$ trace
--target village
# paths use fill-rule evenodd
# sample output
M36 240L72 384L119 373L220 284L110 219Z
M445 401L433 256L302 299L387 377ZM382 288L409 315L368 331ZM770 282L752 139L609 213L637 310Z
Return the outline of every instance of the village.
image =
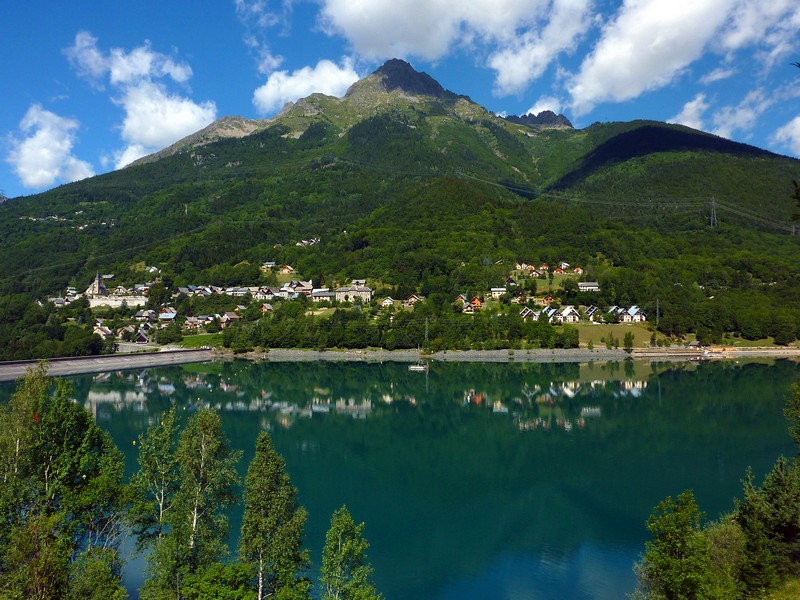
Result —
M151 289L160 282L160 269L146 266L144 272L153 278L150 282L130 286L114 285L115 275L98 273L83 293L68 287L63 296L47 298L57 309L82 299L96 312L110 311L131 313L127 309L137 309L124 325L111 328L106 318L97 318L93 331L105 341L121 341L145 344L153 343L157 332L171 326L180 328L183 335L215 332L230 326L243 318L243 314L254 306L262 316L274 311L273 303L300 300L307 303L309 312L319 315L321 310L334 307L359 309L367 305L391 313L400 310L413 310L416 304L426 300L421 294L411 294L405 298L376 297L373 289L367 285L367 279L354 279L345 285L333 288L314 286L313 281L299 279L297 271L290 265L278 265L273 262L263 262L261 270L285 279L284 283L273 285L245 286L185 285L169 290L162 303L151 303ZM513 314L517 305L519 315L523 320L544 321L552 324L603 323L642 323L648 321L645 312L638 306L561 305L557 290L552 287L554 278L576 278L584 276L584 268L561 262L552 269L547 263L536 264L517 262L502 286L491 287L480 294L460 294L453 299L453 311L468 315L487 310ZM207 314L181 314L174 306L179 298L205 298L222 297L230 300L231 309ZM536 296L524 282L533 279L550 280L550 291ZM590 294L600 292L600 285L595 281L577 281L577 291Z

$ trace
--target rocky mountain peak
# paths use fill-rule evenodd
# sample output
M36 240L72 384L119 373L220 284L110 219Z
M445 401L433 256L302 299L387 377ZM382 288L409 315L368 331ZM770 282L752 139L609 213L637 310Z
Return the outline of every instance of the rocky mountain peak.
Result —
M426 73L417 71L406 61L399 59L390 59L370 75L352 85L344 96L350 98L377 92L387 93L398 92L410 97L425 96L440 98L456 96L446 90L434 79Z
M562 129L567 128L572 129L574 125L562 114L557 115L552 111L546 110L536 114L530 113L519 117L511 115L506 119L514 123L526 125L538 129Z

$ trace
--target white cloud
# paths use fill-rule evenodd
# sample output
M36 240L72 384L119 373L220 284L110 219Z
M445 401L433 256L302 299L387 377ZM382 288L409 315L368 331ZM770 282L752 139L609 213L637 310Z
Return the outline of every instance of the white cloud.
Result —
M114 152L114 159L117 169L142 156L167 146L211 123L216 117L216 105L210 101L196 103L191 99L168 90L164 80L184 84L192 77L192 70L190 66L153 50L148 42L130 51L115 47L106 53L97 48L97 39L87 32L78 32L73 45L65 50L66 56L80 75L88 78L97 84L107 77L115 92L112 101L123 108L125 114L120 127L122 138L126 146Z
M777 130L772 137L773 141L786 147L796 156L800 156L800 115L799 115Z
M108 69L108 61L97 48L97 39L88 32L82 31L77 34L73 46L65 49L64 52L74 69L75 68L79 75L91 79L98 80L104 76Z
M34 104L28 110L19 125L24 139L12 139L12 148L7 159L22 182L27 188L40 189L50 186L57 182L68 182L83 179L94 174L91 166L86 162L78 159L72 154L76 131L79 127L78 122L43 109L40 105Z
M162 85L151 82L142 82L135 86L128 87L121 99L116 101L125 108L125 116L121 129L123 139L129 144L117 158L117 169L132 161L127 159L137 154L134 159L167 146L184 137L201 129L212 122L216 116L216 106L211 102L198 104L186 98L169 94Z
M517 93L524 89L534 80L540 77L559 54L574 47L577 39L589 28L592 4L590 0L554 0L548 22L541 32L531 29L525 32L510 45L492 54L488 62L489 66L497 72L495 88L499 94Z
M291 0L285 0L281 12L270 9L269 3L265 0L234 0L235 8L238 19L245 29L244 42L256 55L259 73L267 75L279 67L283 61L283 57L273 54L268 43L264 38L266 31L280 25L288 29L287 17L291 10Z
M708 85L715 82L728 79L738 72L734 69L717 68L700 78L700 83L704 85Z
M667 122L681 124L701 131L704 127L703 114L708 110L709 104L706 100L706 95L702 93L698 93L691 101L686 103L679 114L667 120Z
M114 152L112 158L114 166L114 169L120 169L128 165L138 159L152 153L152 149L138 144L133 144L125 147ZM110 160L106 157L104 162L108 163Z
M729 51L734 51L743 47L764 42L770 33L797 18L800 13L796 0L739 0L730 14L730 20L724 31L720 41L722 47ZM798 25L796 22L794 26L795 32Z
M317 92L333 96L340 97L344 94L349 86L359 79L351 59L345 58L340 66L327 60L319 61L315 67L305 67L290 73L286 71L277 71L271 74L266 83L254 92L253 102L260 113L269 114L276 112L286 103Z
M562 113L562 105L561 101L553 97L541 97L529 108L526 114L532 114L537 115L545 110L549 110L557 114Z
M726 138L732 138L735 132L739 131L748 134L756 124L759 117L771 106L775 103L776 99L773 94L767 95L763 89L757 89L748 93L739 104L726 106L715 112L713 119L716 134Z
M98 81L108 75L112 84L130 84L155 77L169 76L176 82L186 82L192 75L191 69L188 65L176 62L169 56L153 51L148 40L143 46L135 48L129 52L119 48L112 48L106 55L97 48L97 38L83 30L77 34L73 45L65 49L64 53L72 65L81 76Z
M724 22L736 0L625 0L615 19L604 27L601 38L581 66L580 70L569 85L574 110L579 114L586 114L599 102L629 100L644 92L662 87L674 81L686 67L703 54L705 48Z
M108 69L110 73L110 80L112 84L131 84L146 78L170 76L176 82L186 82L192 76L192 71L189 65L177 63L167 56L153 51L147 41L144 46L138 47L129 52L116 48L111 50L108 59Z
M571 51L577 40L590 26L590 13L594 0L476 0L456 2L449 0L321 0L320 25L330 35L341 35L348 40L356 54L369 61L395 57L408 58L414 57L435 61L451 53L455 47L469 48L475 54L488 56L488 66L497 71L496 90L499 94L517 93L541 75L561 53Z

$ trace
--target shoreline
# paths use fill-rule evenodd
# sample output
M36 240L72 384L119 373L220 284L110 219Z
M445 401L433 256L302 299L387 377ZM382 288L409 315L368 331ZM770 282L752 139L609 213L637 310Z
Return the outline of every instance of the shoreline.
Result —
M48 376L62 376L223 360L240 359L269 362L308 362L312 361L347 362L397 362L414 363L426 361L452 362L573 363L622 361L629 359L654 362L675 361L733 360L756 358L800 358L800 346L783 347L718 348L704 349L676 348L651 348L635 349L629 354L623 350L574 348L570 349L478 350L455 351L451 350L425 354L417 350L329 350L273 349L263 352L252 352L239 355L207 349L198 350L167 348L159 351L82 357L49 358ZM24 376L28 368L37 364L39 360L0 362L0 382L14 381Z

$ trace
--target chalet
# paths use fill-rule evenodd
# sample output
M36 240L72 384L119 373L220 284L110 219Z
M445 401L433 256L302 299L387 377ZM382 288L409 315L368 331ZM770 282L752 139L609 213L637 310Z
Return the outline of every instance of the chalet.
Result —
M101 339L106 340L114 337L114 333L107 327L103 325L99 324L93 328L93 333L101 337Z
M473 309L478 310L483 308L483 302L480 298L476 296L470 301L470 305L471 305Z
M225 290L225 294L232 297L246 297L249 293L249 289L246 287L230 287Z
M518 283L513 277L509 276L506 280L505 283L507 287L517 287Z
M422 296L415 294L411 294L404 302L405 307L413 307L415 304L424 300L424 296Z
M263 303L259 308L260 312L263 314L265 314L273 311L273 307L272 305L267 303Z
M524 319L532 319L537 320L539 317L539 312L535 311L528 307L523 307L520 313L520 317Z
M340 302L352 302L358 299L365 303L371 301L372 291L369 287L363 286L353 286L349 286L338 288L335 293L336 300Z
M646 321L646 316L643 310L637 306L634 305L626 311L631 318L631 322L637 323Z
M318 303L327 301L332 302L336 300L336 293L329 290L329 288L320 288L312 290L311 297L312 302Z
M578 282L578 288L579 292L599 292L600 288L599 283L595 281L588 281L584 282Z
M223 329L228 326L232 323L241 319L241 317L234 312L229 311L222 314L219 320L220 321L220 325Z
M290 275L295 273L296 271L292 266L288 265L285 265L280 268L279 273L285 275Z
M187 330L196 330L201 328L203 324L199 318L192 316L190 316L184 321L183 328Z
M623 323L638 323L646 321L646 316L642 309L635 305L627 309L617 306L612 306L607 312L613 314L617 317L618 322Z
M578 311L575 307L571 305L567 305L562 308L555 317L556 320L562 323L578 323L580 320L580 315Z
M562 275L566 274L566 270L559 266L560 267L557 267L551 272L555 275Z
M539 320L543 320L549 322L553 322L556 318L559 313L557 309L548 306L540 312Z
M499 298L507 292L507 288L503 287L494 287L490 289L490 294L493 299L497 299Z
M147 333L139 329L136 334L134 342L140 344L145 344L150 343L150 339Z
M385 308L393 307L394 305L394 299L389 296L390 297L386 297L381 303L381 306Z
M116 332L116 337L119 339L123 339L126 335L130 335L131 337L135 337L136 329L133 325L126 325L128 326L118 328Z
M143 322L148 321L153 321L157 320L158 316L154 310L146 309L148 310L140 310L135 313L134 318L137 321Z
M600 314L599 309L597 306L591 305L585 310L585 314L589 319L590 321L594 321L595 314Z
M272 270L276 267L276 263L273 261L266 261L260 265L260 270L263 272L271 271Z
M165 307L160 310L158 317L158 320L162 322L173 322L177 317L177 311L173 308L169 307Z
M578 266L576 266L573 270L572 272L577 275L581 275L584 273L584 269L582 267Z
M542 298L541 303L543 305L548 306L554 302L555 302L555 298L550 294L548 293L547 295Z

